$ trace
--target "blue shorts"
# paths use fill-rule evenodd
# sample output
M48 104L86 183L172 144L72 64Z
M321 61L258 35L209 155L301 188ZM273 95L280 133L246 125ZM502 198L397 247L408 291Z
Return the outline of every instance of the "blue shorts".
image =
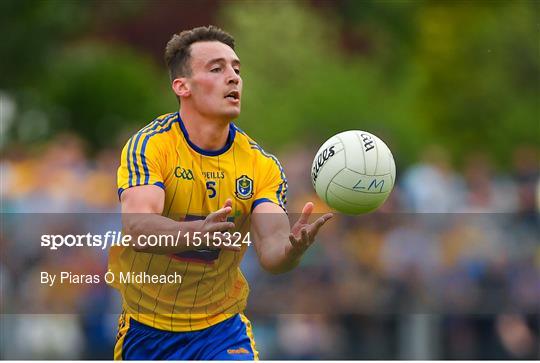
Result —
M115 351L115 359L130 360L256 360L258 357L249 320L242 314L237 314L232 317L208 328L202 330L189 332L173 332L161 330L150 327L131 318L119 331Z

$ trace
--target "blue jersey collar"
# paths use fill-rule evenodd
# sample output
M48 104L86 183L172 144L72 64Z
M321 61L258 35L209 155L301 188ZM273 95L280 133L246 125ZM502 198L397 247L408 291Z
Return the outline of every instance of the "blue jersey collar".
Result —
M198 153L207 156L217 156L222 154L229 150L233 143L235 138L236 133L236 129L233 123L229 123L229 132L227 140L225 145L221 149L217 150L206 150L201 148L196 145L190 140L188 132L178 112L178 118L181 130L186 140L190 147Z

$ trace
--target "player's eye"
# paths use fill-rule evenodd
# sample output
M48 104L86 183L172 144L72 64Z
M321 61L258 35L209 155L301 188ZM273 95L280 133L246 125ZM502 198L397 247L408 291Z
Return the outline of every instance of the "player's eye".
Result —
M216 73L220 72L221 70L221 68L219 67L214 67L216 68L212 68L211 71L211 72Z
M238 75L240 75L240 69L234 69L235 73Z

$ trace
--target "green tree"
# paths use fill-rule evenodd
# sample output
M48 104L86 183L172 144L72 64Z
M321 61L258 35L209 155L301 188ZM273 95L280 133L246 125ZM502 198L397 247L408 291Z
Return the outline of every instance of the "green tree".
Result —
M402 162L412 162L427 145L438 143L449 149L456 158L463 158L473 149L482 149L491 153L504 164L508 159L509 151L518 144L538 142L539 120L538 99L540 83L539 40L537 28L539 4L532 1L468 2L380 1L346 1L321 13L303 3L288 2L228 3L223 12L226 28L237 37L238 52L243 61L243 76L246 89L240 123L256 137L276 146L307 141L317 145L336 132L349 129L364 129L379 135L386 140ZM342 41L352 37L364 47L344 49Z
M2 72L0 90L16 103L16 113L7 132L11 142L31 143L46 139L61 131L75 132L88 142L93 150L118 143L118 137L124 130L139 127L150 121L160 112L176 109L176 101L172 95L168 98L166 73L146 57L118 44L106 44L98 39L92 40L88 35L96 24L134 15L142 9L143 2L93 2L49 0L24 2L12 1L1 2L2 26L5 41L0 49Z
M419 39L413 62L417 62L427 72L427 79L419 98L418 107L434 138L452 150L455 156L462 157L474 149L489 151L503 163L508 161L514 146L521 144L538 144L539 139L540 115L538 105L540 86L540 54L538 28L539 2L523 1L492 2L478 1L474 2L460 2L450 6L446 3L430 5L419 9L417 16Z
M265 2L261 3L234 3L223 10L227 28L237 37L238 51L243 63L243 75L245 91L240 125L246 127L255 138L264 139L264 145L282 146L287 144L309 142L313 147L339 131L358 129L370 131L389 141L393 148L407 150L402 156L409 154L414 150L420 130L411 126L410 120L414 118L413 102L421 82L417 75L405 66L390 77L385 72L385 64L361 55L348 55L340 46L340 19L336 13L326 13L324 17L313 9L296 2Z

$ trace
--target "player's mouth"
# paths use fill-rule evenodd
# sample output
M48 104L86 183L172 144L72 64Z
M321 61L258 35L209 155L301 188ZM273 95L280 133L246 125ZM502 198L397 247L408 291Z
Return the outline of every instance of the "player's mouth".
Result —
M234 103L239 103L240 99L240 94L238 91L234 90L226 94L225 98L230 101Z

